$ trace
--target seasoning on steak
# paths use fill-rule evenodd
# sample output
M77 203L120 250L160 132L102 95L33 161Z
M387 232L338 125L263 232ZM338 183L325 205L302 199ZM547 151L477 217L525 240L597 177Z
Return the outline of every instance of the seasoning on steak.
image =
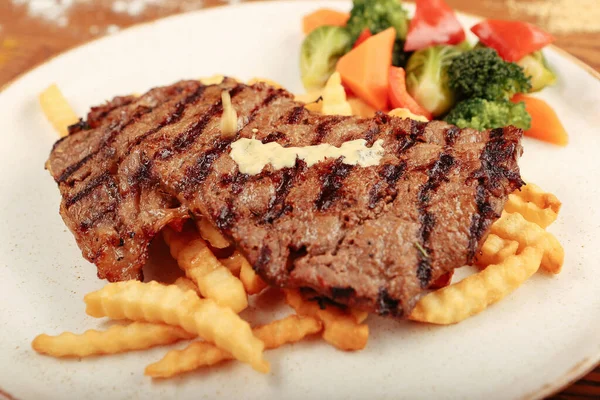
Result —
M461 130L438 120L426 123L379 114L374 118L324 116L308 111L286 91L261 84L247 86L228 79L219 85L205 86L193 80L151 90L140 98L123 97L93 110L87 123L79 123L74 133L56 143L47 164L62 193L61 215L75 236L84 256L98 266L99 277L114 281L140 278L150 240L169 222L193 216L208 218L248 259L259 274L273 286L309 288L337 302L396 317L407 316L420 295L442 274L471 262L491 224L498 218L508 194L522 186L517 160L521 153L521 130L511 127L480 132L470 129ZM258 175L243 175L229 155L231 141L254 137L265 142L275 141L284 146L303 146L326 143L338 146L347 141L363 138L369 145L382 138L385 153L378 167L350 166L332 158L310 167L298 159L294 167L278 170L268 166ZM242 127L236 137L223 137L220 132L221 90L229 90Z

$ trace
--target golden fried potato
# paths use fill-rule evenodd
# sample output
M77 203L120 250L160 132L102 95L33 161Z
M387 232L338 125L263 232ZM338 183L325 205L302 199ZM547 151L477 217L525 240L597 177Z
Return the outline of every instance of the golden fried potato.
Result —
M145 374L154 378L167 378L205 366L210 366L233 358L230 354L206 342L194 342L184 349L169 351L161 360L146 367ZM265 343L265 349L271 349L278 348L284 344L298 342L308 335L318 333L322 328L321 322L315 318L293 315L254 329L254 334Z
M156 282L143 283L138 281L127 281L107 284L104 288L86 295L84 299L86 304L86 314L95 317L107 317L113 319L125 319L168 324L181 327L187 331L215 344L220 348L229 352L237 359L250 364L256 370L265 373L269 371L269 363L263 359L264 344L254 336L248 324L229 308L220 306L211 299L201 299L191 291L185 291L174 285L163 285Z
M507 258L517 253L519 246L518 242L511 240L507 240L493 234L489 234L481 248L480 252L476 257L476 264L480 267L487 267L488 265L501 263Z
M229 241L205 218L201 218L197 224L197 227L201 237L208 242L209 242L212 247L217 249L221 249L229 247L230 245Z
M299 315L310 316L317 318L322 321L324 325L323 338L329 343L342 350L362 350L366 345L368 340L369 332L368 326L357 322L358 318L353 315L349 315L337 307L329 305L322 310L317 302L304 300L301 294L296 290L285 290L285 295L286 301Z
M185 291L190 290L194 292L198 295L200 295L200 292L197 286L191 279L184 277L180 277L176 279L176 280L173 284L181 289Z
M207 246L203 239L194 231L184 230L181 234L167 227L163 231L165 241L170 248L172 256L176 259L180 267L190 279L194 281L198 287L202 296L213 300L219 305L230 308L237 313L248 307L247 296L241 281L231 273L229 269L222 265Z
M243 255L236 250L231 256L227 258L219 259L219 262L231 271L234 276L239 277L242 265L244 261L248 262Z
M225 78L225 76L223 75L218 74L208 77L199 78L198 80L204 85L217 85L222 83Z
M542 268L546 271L556 274L560 273L564 260L564 249L557 239L550 233L546 231L535 223L527 221L523 216L518 213L511 213L503 212L501 217L491 226L491 233L505 239L519 242L519 251L521 251L526 247L537 247L543 250Z
M374 116L377 110L361 99L357 97L348 97L347 101L350 105L352 110L352 115L361 117L366 118L370 118Z
M436 324L452 324L457 323L486 309L490 305L499 301L517 288L537 271L540 266L543 253L541 249L533 247L525 247L521 253L509 257L499 264L489 265L486 269L468 277L459 282L430 293L421 298L409 316L411 320Z
M258 294L268 286L256 273L253 268L247 260L242 256L240 273L239 277L243 284L246 291L249 295Z
M44 113L49 122L53 125L54 129L63 137L68 135L68 126L75 124L80 120L56 84L52 84L39 95L39 102Z
M261 83L261 82L271 86L277 89L283 89L283 86L281 85L277 82L268 78L254 77L249 80L247 84L249 85L253 85L257 83Z
M323 103L322 99L322 94L323 94L322 90L319 90L308 93L297 95L296 94L294 100L300 102L305 103L304 107L311 111L317 112L321 112Z
M81 334L76 334L69 332L65 332L57 336L50 336L45 334L39 335L32 341L32 348L39 353L45 354L55 357L84 357L93 355L110 354L146 349L161 345L170 344L183 339L191 339L196 336L177 326L142 322L134 322L128 325L113 325L105 331L88 330Z
M352 115L352 109L349 103L347 102L345 90L343 86L339 72L334 72L328 80L322 92L322 100L321 112L325 115L343 115L347 116Z
M527 220L536 224L545 229L556 220L559 211L561 207L561 203L555 195L545 192L537 186L531 183L528 183L520 189L509 195L504 210L510 213L519 213Z
M360 324L366 320L370 314L366 311L355 309L349 309L350 313L355 319L356 323Z
M397 108L388 112L388 115L401 118L404 119L410 119L423 122L427 122L429 121L426 117L412 113L409 109L405 108Z
M275 349L287 343L294 343L300 341L306 336L320 332L323 327L322 323L317 319L312 317L291 315L283 319L269 323L265 325L254 328L253 331L256 337L263 341L266 349Z

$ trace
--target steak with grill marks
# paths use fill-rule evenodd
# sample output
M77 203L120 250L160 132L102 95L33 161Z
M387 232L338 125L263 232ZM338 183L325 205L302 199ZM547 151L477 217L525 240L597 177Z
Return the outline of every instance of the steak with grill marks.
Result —
M325 116L308 111L287 92L262 84L248 86L227 79L220 85L205 86L195 81L183 81L167 87L153 89L139 98L122 97L92 110L88 118L72 128L73 133L55 144L46 166L58 183L62 196L61 215L74 234L85 258L97 264L99 277L111 280L140 279L149 243L165 224L192 216L207 218L249 261L265 280L275 286L308 288L339 303L398 317L408 315L420 295L441 275L471 262L491 224L498 218L508 195L522 185L517 162L521 152L521 130L513 127L483 131L463 130L439 121L425 123L378 114L373 118ZM275 141L284 146L303 146L326 143L338 146L349 140L365 139L369 146L381 138L385 152L379 166L363 167L344 164L341 159L328 159L309 167L299 159L293 167L275 170L269 165L259 174L251 176L240 173L229 153L233 140L254 137L264 142ZM225 137L220 132L221 92L228 89L242 126L235 137Z

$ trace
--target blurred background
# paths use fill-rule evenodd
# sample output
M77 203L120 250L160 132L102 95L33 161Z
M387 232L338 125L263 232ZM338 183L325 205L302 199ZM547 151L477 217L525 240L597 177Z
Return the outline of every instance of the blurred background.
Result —
M0 88L31 68L72 47L102 36L114 34L132 25L179 13L211 7L240 3L240 0L0 0ZM594 70L600 73L600 0L446 0L448 4L456 10L489 18L523 20L537 24L553 34L557 39L555 44L589 65ZM600 367L553 397L553 399L600 399Z
M0 87L25 71L54 55L74 46L104 35L113 34L131 25L174 14L205 8L239 3L241 0L0 0ZM526 20L537 24L554 34L557 38L556 45L566 50L600 72L600 0L447 0L450 6L460 11L493 18Z

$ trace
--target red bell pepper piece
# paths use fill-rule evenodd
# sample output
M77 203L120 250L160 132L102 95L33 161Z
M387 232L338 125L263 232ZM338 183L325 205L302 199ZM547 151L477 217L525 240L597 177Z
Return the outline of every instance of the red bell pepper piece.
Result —
M434 119L433 118L432 114L421 106L411 97L406 88L405 71L403 68L397 67L390 67L389 74L389 99L393 109L398 108L405 108L414 114L423 116L430 120Z
M372 36L372 34L369 29L368 27L367 27L363 29L363 30L356 40L353 46L353 48L355 48Z
M410 23L408 32L404 48L407 51L413 51L422 49L437 44L448 44L452 45L460 43L465 40L465 33L453 10L448 6L444 0L416 0L416 11L414 16Z
M517 21L493 20L486 20L470 28L471 30L479 39L483 44L496 50L502 59L511 62L517 62L527 55L541 49L555 40L553 36L539 28L529 23Z

